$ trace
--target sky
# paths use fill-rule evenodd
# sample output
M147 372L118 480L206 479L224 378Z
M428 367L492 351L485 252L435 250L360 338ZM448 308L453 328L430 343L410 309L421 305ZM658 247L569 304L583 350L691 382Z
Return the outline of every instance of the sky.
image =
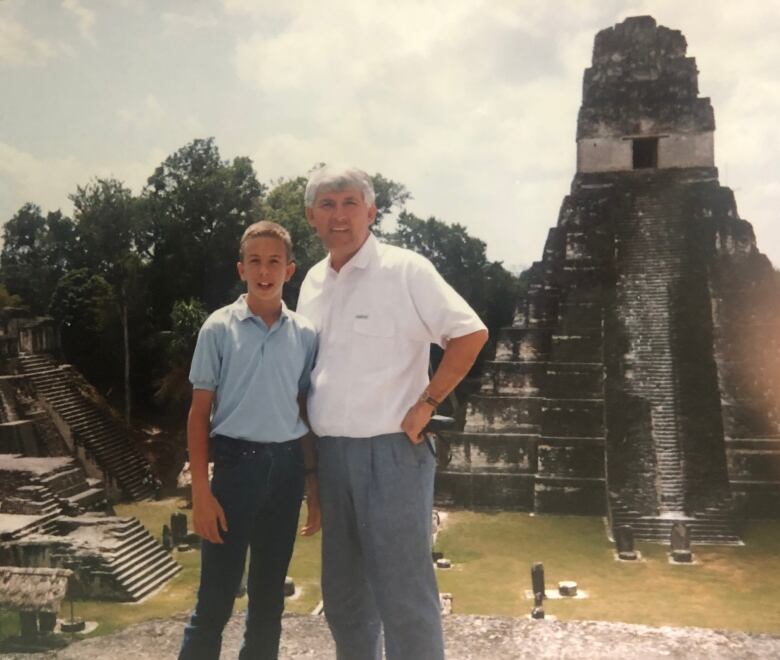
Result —
M305 174L318 162L349 163L404 184L414 196L406 208L419 216L460 223L486 243L488 256L516 270L538 259L575 171L575 131L584 69L589 66L595 34L631 16L651 14L662 25L681 30L698 65L700 95L711 98L716 117L715 156L721 183L734 189L741 217L753 223L760 249L780 266L780 125L780 0L633 0L384 0L273 0L0 0L0 223L9 220L26 201L71 214L69 194L96 177L116 177L137 193L163 159L194 139L213 136L224 160L249 155L262 182Z

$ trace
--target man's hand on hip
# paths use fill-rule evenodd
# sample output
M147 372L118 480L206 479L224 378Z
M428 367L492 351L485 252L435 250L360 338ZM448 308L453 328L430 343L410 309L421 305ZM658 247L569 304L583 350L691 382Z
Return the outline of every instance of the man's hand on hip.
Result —
M402 422L401 427L402 430L414 444L418 444L424 440L422 432L433 414L434 408L429 404L424 401L417 401L407 412Z

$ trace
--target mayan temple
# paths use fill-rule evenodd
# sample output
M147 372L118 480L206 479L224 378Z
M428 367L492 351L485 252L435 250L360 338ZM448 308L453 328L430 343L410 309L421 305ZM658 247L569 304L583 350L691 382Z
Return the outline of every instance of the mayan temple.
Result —
M674 520L686 523L694 541L737 542L736 519L747 516L778 516L780 502L780 277L757 248L752 226L739 217L732 191L720 185L714 162L714 112L708 98L699 98L695 59L686 56L685 36L647 16L631 18L596 35L591 66L584 71L582 103L577 122L577 170L555 226L549 232L541 260L532 265L529 290L519 304L513 326L500 332L494 360L486 364L481 391L468 400L464 430L444 436L437 481L437 502L470 507L488 506L551 513L607 514L611 526L630 523L638 539L666 540Z

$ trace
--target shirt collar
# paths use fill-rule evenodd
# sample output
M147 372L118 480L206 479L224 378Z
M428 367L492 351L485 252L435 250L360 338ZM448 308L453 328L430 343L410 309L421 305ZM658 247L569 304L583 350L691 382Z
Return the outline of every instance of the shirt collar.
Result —
M232 304L233 311L237 318L242 321L255 316L247 304L246 299L247 294L245 293L240 295L236 301ZM281 313L278 322L280 322L290 317L290 312L283 299L281 302Z
M370 265L375 258L378 252L378 241L370 230L366 240L360 248L341 269L342 271L356 268L365 269ZM334 275L336 274L331 265L331 255L329 254L327 258L327 272Z

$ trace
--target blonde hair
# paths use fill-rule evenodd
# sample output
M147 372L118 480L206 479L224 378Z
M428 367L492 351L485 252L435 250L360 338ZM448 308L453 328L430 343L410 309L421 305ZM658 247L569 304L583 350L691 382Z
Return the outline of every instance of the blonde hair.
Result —
M277 239L283 242L286 250L287 263L294 261L291 237L288 231L278 223L266 220L262 221L256 222L246 228L240 242L239 253L239 257L242 261L244 257L244 247L247 242L252 239L262 237L268 237Z

